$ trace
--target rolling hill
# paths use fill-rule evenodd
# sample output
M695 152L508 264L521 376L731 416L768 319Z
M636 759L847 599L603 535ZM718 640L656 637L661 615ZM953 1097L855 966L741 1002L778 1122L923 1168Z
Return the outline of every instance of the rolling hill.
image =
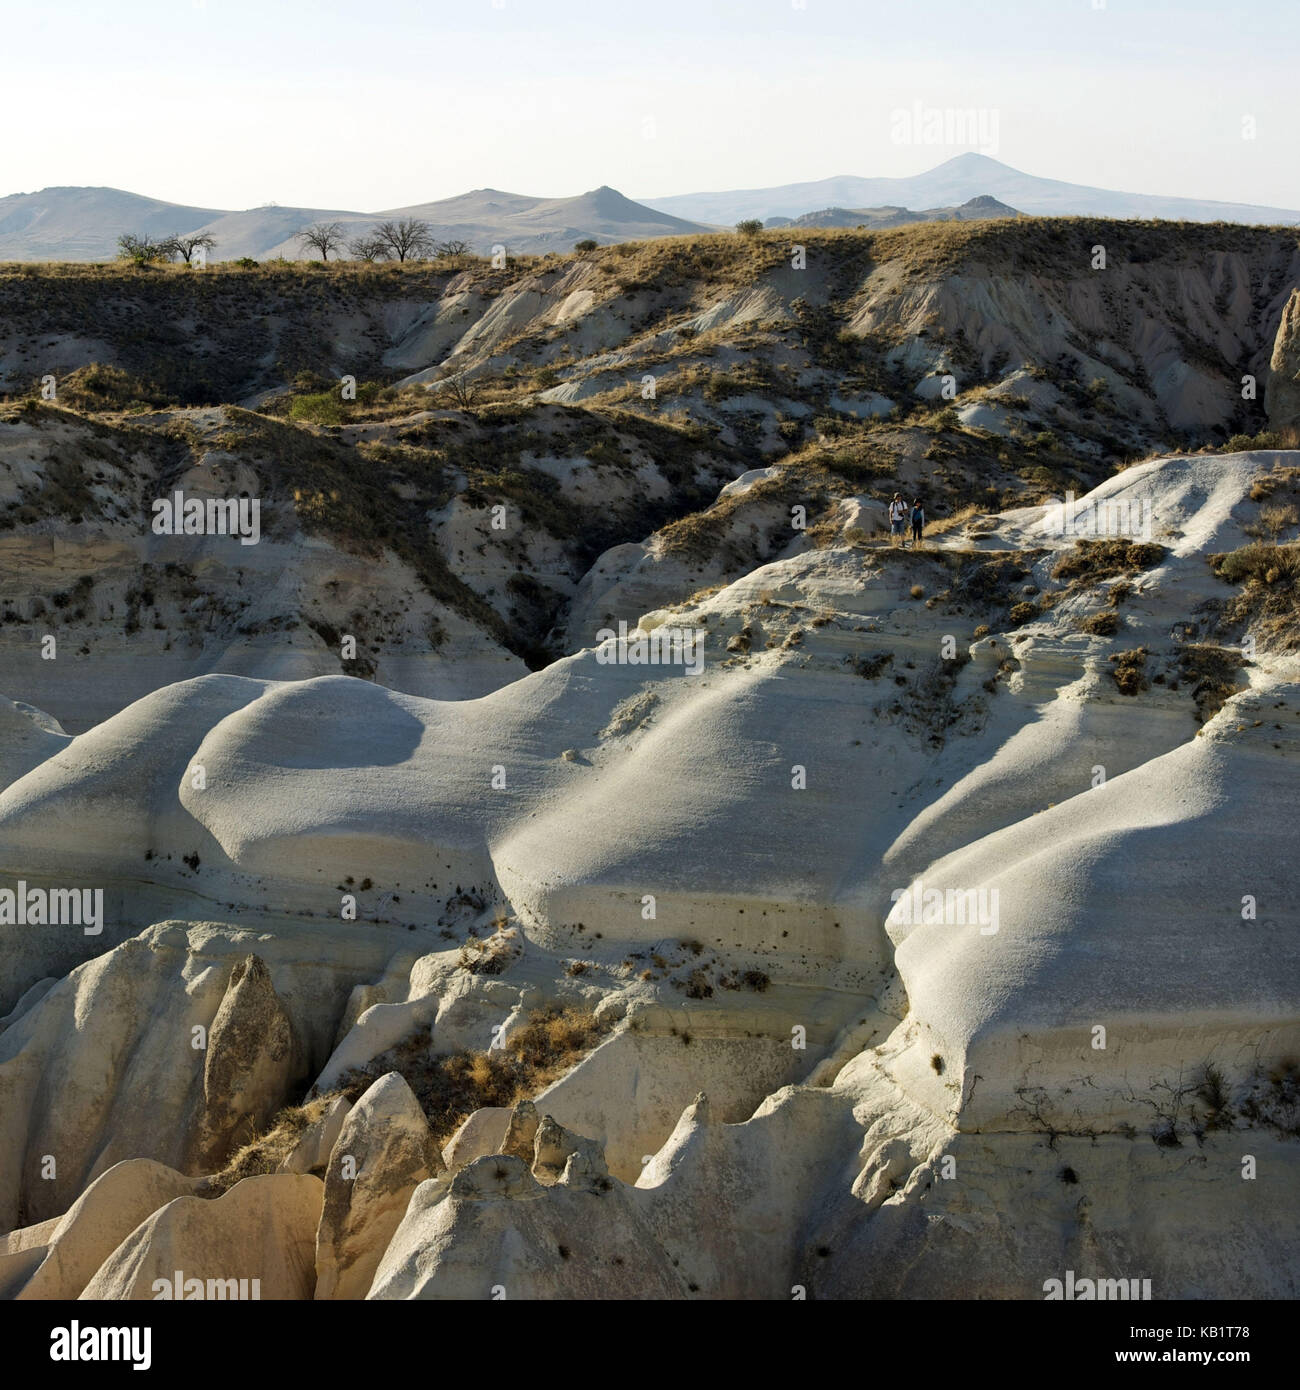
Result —
M373 212L271 205L242 211L227 211L174 204L111 188L55 188L0 199L0 261L99 261L114 259L117 239L124 231L161 237L204 230L217 238L216 259L302 257L296 234L316 221L339 221L349 238L390 217L418 217L430 223L438 239L466 240L475 252L486 253L501 243L514 255L570 250L575 241L588 238L603 244L704 231L701 225L640 206L610 187L602 187L571 198L542 198L483 188L447 199Z
M601 244L698 233L708 229L699 224L650 210L606 185L572 198L538 198L490 189L477 190L451 198L368 214L331 214L344 223L349 235L358 234L382 219L412 217L428 222L438 240L465 240L475 252L488 255L495 244L505 245L512 255L570 251L577 240L590 238ZM259 254L292 257L298 253L292 236Z
M126 232L159 237L191 231L223 215L217 210L175 204L112 188L98 187L54 187L31 193L18 193L0 199L0 260L38 260L89 261L114 258L117 237Z
M114 258L117 238L126 231L156 236L205 231L217 238L216 259L303 257L296 235L321 219L340 222L349 238L390 217L416 217L428 222L439 240L463 240L480 255L501 243L515 256L569 250L575 241L589 238L601 244L692 234L755 217L775 226L884 228L908 222L1019 215L1149 218L1279 225L1300 224L1300 211L1196 199L1130 194L1033 176L977 153L966 153L919 175L902 179L847 176L769 188L693 194L635 201L606 185L569 198L544 198L485 188L443 199L372 212L274 205L231 211L175 204L111 188L58 187L0 198L0 261L100 261Z

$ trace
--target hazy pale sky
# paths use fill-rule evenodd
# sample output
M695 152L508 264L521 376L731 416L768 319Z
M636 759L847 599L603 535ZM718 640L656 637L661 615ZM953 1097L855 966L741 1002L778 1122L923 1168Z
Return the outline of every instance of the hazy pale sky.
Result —
M771 185L837 175L906 176L978 145L902 142L896 111L971 110L984 114L982 151L1031 174L1132 191L1300 208L1300 163L1294 104L1300 57L1300 0L923 0L437 0L367 4L354 0L51 0L46 5L0 0L5 45L0 60L0 195L66 184L108 185L196 206L240 209L267 203L376 211L486 187L564 197L607 183L634 197Z

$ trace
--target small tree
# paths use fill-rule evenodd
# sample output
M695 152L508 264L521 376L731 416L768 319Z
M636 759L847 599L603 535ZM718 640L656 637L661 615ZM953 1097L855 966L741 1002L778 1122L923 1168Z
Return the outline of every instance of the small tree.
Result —
M735 224L735 230L741 235L750 237L757 236L763 229L763 223L758 219L744 219Z
M582 253L587 253L597 249L597 242L593 239L588 238L577 241L574 246L575 251Z
M438 259L461 257L470 253L470 245L467 241L456 239L437 242L433 254Z
M406 218L396 221L392 220L384 222L374 229L373 236L382 244L386 253L400 262L430 256L436 247L429 225L418 219Z
M174 254L180 255L186 265L192 264L195 253L201 250L206 253L214 250L216 245L215 237L207 233L198 233L190 235L181 235L170 238Z
M473 404L474 396L474 385L466 379L463 372L451 374L443 379L445 385L457 407L461 409L467 409Z
M384 260L387 255L386 246L376 236L369 234L364 234L351 240L348 245L349 255L354 259L360 260L371 263Z
M320 252L323 261L327 261L330 251L338 252L344 247L343 226L337 222L313 224L298 234L296 239L306 248Z
M156 240L148 236L125 233L118 237L118 257L140 266L169 259L178 249L174 240L170 238Z

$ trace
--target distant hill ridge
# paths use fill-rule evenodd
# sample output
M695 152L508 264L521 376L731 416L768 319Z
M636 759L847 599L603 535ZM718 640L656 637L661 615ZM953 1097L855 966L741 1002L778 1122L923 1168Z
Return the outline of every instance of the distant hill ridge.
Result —
M234 212L175 204L112 188L58 187L0 198L0 260L100 261L114 258L118 236L125 232L162 236L208 231L217 239L216 258L301 256L296 234L315 221L340 222L347 237L359 235L384 217L417 217L429 223L436 238L465 240L482 254L502 243L515 255L571 250L575 241L587 238L603 243L706 232L705 226L645 208L606 185L572 198L542 198L483 188L447 199L369 213L342 209L269 206Z
M898 206L854 209L846 208L829 208L807 213L795 218L775 217L765 220L765 227L826 228L864 227L875 230L926 221L957 221L1005 218L1018 218L1021 213L987 194L970 199L957 207L935 208L914 211Z
M925 173L905 178L868 178L848 176L756 189L696 193L640 200L648 207L680 217L728 225L745 218L799 217L813 209L902 207L909 208L951 207L978 195L989 195L1032 216L1091 216L1198 221L1232 221L1253 224L1288 225L1300 223L1300 211L1209 200L1119 192L1030 175L982 154L970 152L955 156Z
M206 231L217 239L217 259L301 257L297 234L315 221L338 221L349 238L387 217L415 216L428 222L439 239L465 241L482 254L499 243L516 255L570 250L575 240L590 239L602 244L701 233L754 217L772 226L885 228L915 221L1017 216L1089 216L1281 225L1300 224L1300 212L1261 206L1111 191L1028 175L989 157L967 152L917 176L899 179L840 177L763 189L689 194L637 201L606 185L568 198L544 198L485 188L442 199L377 212L273 205L238 211L175 204L113 188L62 186L0 198L0 260L112 260L123 232L160 236Z

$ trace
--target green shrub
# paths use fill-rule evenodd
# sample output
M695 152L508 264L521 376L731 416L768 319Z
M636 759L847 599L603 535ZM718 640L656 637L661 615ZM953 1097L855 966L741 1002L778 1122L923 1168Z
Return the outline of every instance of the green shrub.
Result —
M337 391L328 391L297 397L291 402L289 413L290 419L307 421L320 425L339 425L343 418L343 405Z

